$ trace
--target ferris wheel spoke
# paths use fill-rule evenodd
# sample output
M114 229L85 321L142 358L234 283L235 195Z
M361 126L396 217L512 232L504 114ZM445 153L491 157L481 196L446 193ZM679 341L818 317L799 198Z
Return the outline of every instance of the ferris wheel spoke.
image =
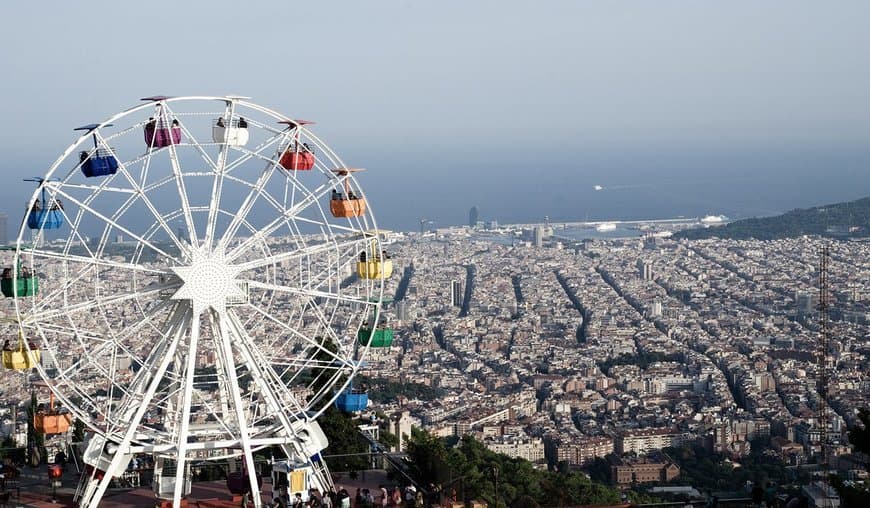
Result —
M27 252L31 254L35 257L41 257L60 260L61 261L69 261L89 266L97 266L107 268L116 268L129 271L157 275L163 275L171 271L152 268L139 264L131 263L124 263L97 257L89 257L34 248Z
M211 250L213 244L218 211L221 202L223 182L225 175L228 152L228 146L226 142L219 145L219 151L217 160L214 166L215 176L212 181L212 190L206 229L205 244L207 249ZM225 109L224 116L232 121L234 109L234 102L228 101Z
M302 296L312 299L317 298L325 298L347 303L360 304L366 306L372 306L377 304L364 299L318 290L292 287L276 284L265 283L253 280L244 280L243 282L247 283L249 287L261 289L269 291L275 291Z
M180 163L177 152L176 145L170 144L168 148L169 151L170 163L174 177L175 177L176 189L178 193L185 223L190 236L191 244L194 245L198 244L196 230L192 212Z
M249 191L218 243L219 247L225 249L229 242L236 234L243 220L247 220L247 215L253 207L257 199L274 173L274 172L267 169L259 175L255 184Z
M149 211L156 221L162 228L181 253L185 253L186 249L182 241L176 235L166 221L164 215L159 212L142 187L128 170L125 163L119 161L119 171L133 188L134 192Z
M314 192L310 192L306 198L285 211L263 228L255 235L245 240L228 254L227 258L231 260L236 258L254 243L270 236L290 219L296 217L299 213L310 205L317 202L317 200L325 196L331 187L323 185ZM224 235L228 240L233 237Z
M237 338L233 343L242 356L253 379L270 408L271 412L279 418L288 430L290 427L290 422L286 412L288 405L294 409L295 414L304 414L304 407L288 389L263 355L261 350L254 343L253 339L248 335L238 317L230 308L225 313L221 313L221 326L227 330L229 335L233 335Z
M346 239L340 242L328 242L306 247L296 250L280 253L239 264L238 267L243 271L260 268L303 257L327 253L331 251L338 251L339 255L349 251L353 246L354 257L361 241L358 237L354 239Z
M83 277L89 273L94 267L94 265L86 265L71 277L65 277L62 285L46 294L44 290L42 295L38 302L34 301L31 313L35 309L42 309L51 304L58 304L57 299L65 300L68 295L68 291L72 288L78 286Z
M52 319L57 317L108 305L116 305L124 302L154 295L159 295L160 292L179 287L180 283L177 282L172 284L164 284L136 292L98 298L94 298L80 303L68 305L60 308L39 312L51 303L47 298L40 301L40 306L27 315L26 321L43 321ZM61 292L53 295L52 299L57 296Z
M114 220L104 215L67 193L61 187L56 187L58 193L62 194L69 200L79 206L86 209L92 214L105 222L109 225L122 232L141 243L170 260L174 261L178 264L181 264L177 258L166 252L140 236L134 233L127 228L119 224Z
M353 367L353 364L344 357L337 354L324 347L322 343L307 335L300 332L256 305L249 303L247 305L256 312L275 324L285 331L309 346L319 353L331 358L334 366L349 367ZM293 365L301 366L309 364L307 363L297 363Z
M109 348L116 344L121 344L140 333L144 327L151 324L156 317L169 307L179 305L178 300L164 300L150 310L145 312L145 315L137 322L125 327L122 333L113 340L108 340L96 347L92 344L85 343L81 333L74 334L82 351L87 351L88 355L82 355L66 369L60 372L62 378L68 378L78 371L84 366L86 362L91 362L93 358L98 358ZM57 325L56 333L69 333L65 325ZM52 325L43 323L38 326L50 328ZM96 336L92 340L98 340Z
M93 185L63 182L63 187L66 188L96 191L117 193L124 194L135 194L134 190L125 188L97 185Z

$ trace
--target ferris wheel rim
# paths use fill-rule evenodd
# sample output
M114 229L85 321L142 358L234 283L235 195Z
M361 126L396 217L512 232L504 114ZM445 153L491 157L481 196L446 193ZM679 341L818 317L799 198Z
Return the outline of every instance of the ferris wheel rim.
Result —
M146 103L134 106L111 116L98 124L91 130L83 134L67 148L51 166L46 174L46 180L51 178L60 170L62 162L67 160L92 136L99 135L101 129L127 116L153 107L153 103ZM272 110L251 102L228 97L212 96L189 96L167 98L160 101L169 104L187 100L208 101L228 101L234 104L251 108L276 118L284 116ZM361 362L346 362L344 368L350 375L341 387L334 393L326 404L321 404L320 410L314 414L304 411L299 411L306 414L306 418L314 419L333 403L341 390L345 389L349 385L354 374L359 370ZM25 240L26 226L22 221L16 241L14 258L16 262L29 254L32 262L33 255L46 255L37 250L35 244L27 250ZM23 312L17 295L14 299L15 313L21 326L31 324L43 316ZM337 167L347 167L328 146L301 124L297 124L295 129L304 130L309 137L317 140L318 146L327 150L328 158L338 162ZM65 394L57 393L58 397L69 407L75 409L73 412L91 428L91 418L83 418L75 410L81 409L66 398ZM113 263L112 268L119 268L132 269L138 271L159 271L142 265L138 263L131 263L125 267ZM366 306L374 309L375 317L381 312L380 296L374 302L370 301L365 302ZM57 185L51 184L44 184L34 192L34 198L45 186L59 192L65 187L62 183ZM374 214L369 206L368 216L374 229L377 230ZM382 279L379 284L375 285L378 295L383 294L384 284ZM37 369L41 378L50 379L40 364ZM147 240L130 232L132 238L141 243L148 243ZM95 191L97 197L105 191L105 181ZM79 207L90 208L87 203L72 201ZM314 200L316 206L321 207L321 213L325 215L319 200ZM352 175L347 175L346 179L356 183ZM67 199L75 199L70 194L62 194ZM69 225L73 223L72 217L66 216ZM308 296L324 296L320 294L308 293ZM163 227L171 235L171 228ZM101 264L104 260L93 256L92 260L100 259ZM324 185L324 194L330 186ZM149 314L149 320L154 316ZM271 263L267 261L264 266ZM260 268L255 266L250 269ZM238 255L245 253L241 251Z

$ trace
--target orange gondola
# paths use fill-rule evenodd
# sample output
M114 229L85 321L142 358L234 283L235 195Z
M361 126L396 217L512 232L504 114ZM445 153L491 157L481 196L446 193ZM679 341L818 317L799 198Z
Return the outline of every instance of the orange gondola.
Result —
M68 411L54 408L54 395L52 391L50 398L50 405L48 410L41 410L34 414L34 427L37 432L48 435L66 433L70 428L72 421L72 414Z
M344 191L343 193L333 190L330 202L330 210L333 216L337 218L346 218L362 216L366 210L366 202L364 197L355 195L349 184L348 178L345 178L343 183ZM332 171L338 175L346 177L350 173L364 171L361 169L356 169L340 168Z

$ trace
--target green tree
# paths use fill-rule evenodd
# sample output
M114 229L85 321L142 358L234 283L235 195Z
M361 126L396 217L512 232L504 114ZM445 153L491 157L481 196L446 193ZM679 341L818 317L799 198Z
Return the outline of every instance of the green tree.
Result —
M369 446L356 427L357 422L331 405L318 420L329 442L325 454L340 456L329 461L345 471L356 471L368 468L367 455L369 451Z
M866 408L861 408L858 415L861 423L861 425L850 430L848 434L850 442L854 445L857 450L866 454L870 454L870 411Z
M35 467L41 463L46 456L46 451L44 443L45 439L43 434L37 431L34 425L34 418L39 409L36 393L32 391L30 403L27 408L28 427L27 434L27 439L28 463Z
M620 497L615 489L592 482L582 474L571 472L562 473L536 469L532 463L522 459L513 459L490 451L480 442L469 436L465 436L454 446L448 446L447 442L424 431L414 429L408 448L408 453L411 460L411 475L419 485L432 485L435 491L448 494L454 489L463 500L479 499L493 505L517 507L528 506L529 499L540 500L543 505L611 504L619 501Z
M75 443L82 443L84 440L85 431L86 427L84 422L79 419L75 419L73 426L72 441Z

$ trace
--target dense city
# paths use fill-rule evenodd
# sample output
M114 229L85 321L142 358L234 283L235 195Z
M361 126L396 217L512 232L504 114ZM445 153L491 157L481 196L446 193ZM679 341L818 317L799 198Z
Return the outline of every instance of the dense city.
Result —
M369 406L351 409L363 418L358 428L371 431L378 416L390 423L381 432L394 434L393 453L404 454L415 427L444 438L471 436L495 453L532 462L537 469L582 469L598 481L629 491L654 484L647 492L699 499L710 482L676 455L692 449L724 459L732 468L749 467L760 456L803 478L805 496L827 502L836 497L828 484L817 480L820 471L834 471L851 482L866 477L865 457L851 447L847 433L859 423L859 409L866 406L867 372L869 243L808 237L784 240L676 240L659 232L618 239L569 239L549 224L524 227L459 227L409 233L389 233L387 245L396 273L385 281L384 298L388 328L396 335L391 347L371 347L356 386L394 386L391 395L371 393ZM1 389L9 404L4 411L3 432L15 447L27 444L26 403L34 389L44 399L32 376L5 370ZM42 365L69 368L71 362L45 353ZM48 439L49 450L62 450L69 436ZM130 361L114 360L116 367L131 376ZM352 270L342 284L353 291L356 283ZM49 263L42 270L49 279L59 268ZM826 397L819 396L822 373L827 383ZM123 278L113 277L111 285L130 285ZM207 354L196 361L200 368L209 364ZM299 398L313 397L312 391L296 391ZM10 300L6 300L6 315L15 313ZM733 486L719 479L720 491ZM820 269L828 280L820 288Z
M797 471L821 463L851 479L867 475L860 455L854 455L845 431L858 423L858 409L866 406L868 310L868 244L811 238L772 241L672 240L661 234L620 240L567 242L551 236L552 230L544 226L523 231L509 230L496 234L464 227L406 236L392 245L402 279L394 279L396 344L373 359L366 376L436 388L440 396L429 401L403 397L376 405L387 413L399 414L439 436L472 434L491 450L545 465L587 466L607 456L611 483L622 486L677 481L682 474L676 460L661 450L698 445L736 464L750 459L753 444ZM820 361L819 265L826 248L829 301L824 362L828 385L826 402L819 397Z

